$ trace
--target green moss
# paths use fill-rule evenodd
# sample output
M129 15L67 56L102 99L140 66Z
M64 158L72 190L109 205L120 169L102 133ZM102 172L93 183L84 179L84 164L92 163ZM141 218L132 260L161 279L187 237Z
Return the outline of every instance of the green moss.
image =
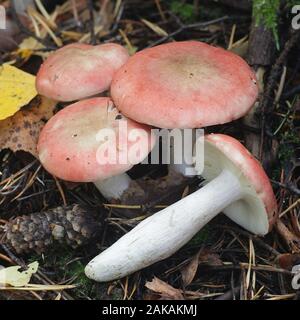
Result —
M280 142L278 154L278 157L282 165L282 166L291 159L294 155L295 149L294 151L294 146L300 144L300 137L298 136L296 130L295 132L291 130L292 131L287 131L282 134L280 138Z
M173 0L172 2L171 0L170 9L171 11L185 22L191 22L195 21L196 15L194 5L189 3L185 3L181 1L177 0Z
M55 282L59 282L63 280L69 279L73 279L72 284L78 286L70 291L71 296L77 299L86 299L86 296L96 298L103 293L95 285L95 283L86 277L84 272L85 264L80 260L76 260L78 254L69 248L60 246L59 248L53 249L48 252L43 256L35 254L31 255L28 261L30 262L35 261L39 261L41 267L42 267L46 270L54 273L51 279Z
M261 23L267 28L271 30L272 30L277 48L279 51L279 47L278 24L278 13L280 5L280 0L253 0L253 15L257 24L261 24Z
M207 242L210 236L210 228L207 226L206 226L200 230L190 241L188 244L190 246L199 246Z

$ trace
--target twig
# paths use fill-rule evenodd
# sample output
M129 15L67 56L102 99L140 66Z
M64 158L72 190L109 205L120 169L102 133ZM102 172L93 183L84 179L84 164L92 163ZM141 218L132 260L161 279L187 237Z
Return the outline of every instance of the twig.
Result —
M279 219L276 224L275 227L280 236L281 236L292 252L300 252L300 238L298 237L288 229L288 227Z
M90 20L89 24L91 37L90 42L93 46L94 45L96 44L95 29L94 13L94 9L93 0L88 0L88 7L90 16Z
M238 264L229 263L225 265L219 266L220 265L210 266L206 266L209 268L213 270L230 270L234 269L238 270L242 270L246 271L249 266L249 264L247 263L242 263L242 262ZM257 266L251 265L252 270L259 271L263 271L276 273L280 273L288 275L292 275L292 272L285 269L275 267L267 265L255 265Z
M110 32L106 35L109 36L110 36L117 31L118 31L119 27L119 24L122 18L124 11L124 5L122 2L117 12L117 14L114 20L114 22Z
M277 250L273 248L264 241L259 238L259 237L254 235L249 232L248 231L237 228L222 225L221 228L224 229L234 230L238 232L238 233L247 237L251 237L253 241L254 241L260 246L265 249L269 252L276 256L280 254Z
M42 44L48 49L46 50L56 50L57 48L57 47L50 44L49 43L48 41L41 38L37 36L23 25L23 24L20 20L18 15L16 11L15 4L14 2L11 2L11 11L12 17L14 21L17 25L21 32L22 32L31 37L35 39Z
M166 21L166 17L165 14L162 9L161 5L160 0L155 0L155 3L156 5L160 15L163 21Z
M286 189L291 192L297 195L300 195L300 190L295 186L291 183L287 183L287 184L276 181L271 179L271 183L276 185L282 188Z
M295 94L300 94L300 85L297 85L295 86L291 89L282 95L282 99L287 99L291 97L297 95Z
M74 18L75 21L78 26L81 26L81 21L80 23L78 12L76 0L71 0L72 5L72 9Z
M224 16L219 18L204 22L201 22L184 25L178 18L177 16L176 18L178 25L179 23L179 28L173 32L168 34L169 35L165 36L158 40L154 42L150 45L147 47L152 47L160 44L166 41L184 31L190 29L197 28L206 27L212 24L214 24L225 21L230 19L232 18L228 16Z
M300 205L300 199L299 199L296 201L285 210L281 213L280 212L279 218L280 218L288 212L291 211L291 210L299 205Z

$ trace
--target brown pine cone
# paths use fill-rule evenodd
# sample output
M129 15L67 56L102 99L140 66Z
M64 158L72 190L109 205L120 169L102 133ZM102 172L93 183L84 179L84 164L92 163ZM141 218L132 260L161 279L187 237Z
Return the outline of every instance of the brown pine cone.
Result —
M43 212L20 216L8 222L4 227L5 235L2 242L12 248L18 253L26 253L32 251L39 253L44 252L56 242L66 244L74 248L76 248L85 244L99 233L100 223L96 219L94 213L87 210L78 205L70 205L72 206L60 207Z

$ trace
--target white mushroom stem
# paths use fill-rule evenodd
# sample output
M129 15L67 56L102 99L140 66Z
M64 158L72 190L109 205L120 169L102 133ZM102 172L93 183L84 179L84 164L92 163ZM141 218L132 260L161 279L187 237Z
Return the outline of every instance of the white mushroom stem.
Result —
M180 174L185 177L191 177L197 175L197 173L194 168L194 166L189 164L191 162L187 161L183 161L183 163L179 164L175 163L171 163L169 166L169 169L174 171ZM191 158L192 160L192 157Z
M193 151L193 147L195 140L195 129L192 130L192 135L189 139L185 140L185 133L184 129L181 129L181 139L182 143L181 147L174 144L174 138L170 143L170 159L169 170L175 171L175 172L180 174L185 177L190 177L194 176L198 174L194 166Z
M104 197L109 200L111 199L115 199L120 200L124 192L128 189L131 182L132 181L130 177L125 173L103 180L101 180L94 182L94 183L97 188Z
M205 225L220 212L229 205L243 196L243 191L238 179L230 171L224 170L219 176L197 191L146 219L102 253L93 259L86 267L85 272L88 277L97 281L103 282L121 278L134 272L166 258L170 256L185 244Z

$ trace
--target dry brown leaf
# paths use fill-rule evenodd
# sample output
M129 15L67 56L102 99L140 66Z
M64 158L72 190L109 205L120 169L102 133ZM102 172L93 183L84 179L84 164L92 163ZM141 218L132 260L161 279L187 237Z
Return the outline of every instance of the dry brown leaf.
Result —
M193 280L197 272L199 264L214 266L224 265L218 254L212 253L209 249L205 249L201 248L198 253L194 256L192 258L188 264L182 268L181 273L184 286L188 286Z
M149 289L155 292L160 294L161 298L164 300L184 300L181 290L175 288L165 282L161 280L156 277L154 277L152 281L150 281L146 282L145 286Z
M56 105L56 102L47 98L39 97L33 101L31 105L22 109L12 116L4 120L0 121L0 150L7 148L12 150L14 152L22 150L30 153L36 157L38 157L36 147L40 132L45 123L44 121L48 120L53 114L54 109Z
M8 148L15 152L21 150L28 152L37 157L37 152L36 147L38 139L38 136L43 126L43 122L35 115L26 111L20 111L12 117L0 122L0 143L1 149Z
M219 266L223 265L223 263L219 255L210 251L210 249L204 249L201 253L199 257L199 264L202 264L210 266Z
M188 286L193 280L195 276L198 269L199 263L199 256L201 252L201 249L191 260L188 265L187 265L181 270L182 278L184 286Z
M287 253L283 254L281 254L276 257L276 263L282 268L288 270L292 270L292 268L296 265L300 264L300 254L298 253L293 254Z
M57 102L51 99L41 96L40 95L30 107L28 110L37 116L42 120L46 121L50 119L53 115L53 112L57 104Z
M290 251L293 253L300 253L300 238L296 235L285 225L281 219L279 219L275 225L276 230L286 243L289 247Z

